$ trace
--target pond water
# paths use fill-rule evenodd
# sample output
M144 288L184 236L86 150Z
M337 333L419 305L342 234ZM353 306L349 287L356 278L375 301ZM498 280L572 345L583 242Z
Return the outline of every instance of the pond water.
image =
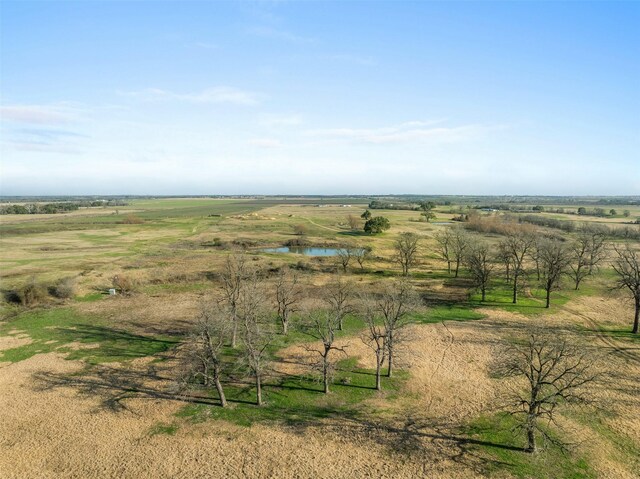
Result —
M308 256L335 256L338 254L339 248L306 247L297 246L285 247L270 248L266 248L259 250L267 253L289 253L300 254Z

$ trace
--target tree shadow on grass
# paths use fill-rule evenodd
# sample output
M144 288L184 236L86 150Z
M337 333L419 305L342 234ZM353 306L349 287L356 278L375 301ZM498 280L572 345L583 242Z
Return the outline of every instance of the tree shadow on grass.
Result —
M69 358L74 359L80 358L99 359L103 362L109 362L140 358L166 351L177 344L177 340L137 334L125 330L96 325L76 324L67 327L55 328L56 333L62 342L76 342L92 344L98 344L97 348L72 350Z

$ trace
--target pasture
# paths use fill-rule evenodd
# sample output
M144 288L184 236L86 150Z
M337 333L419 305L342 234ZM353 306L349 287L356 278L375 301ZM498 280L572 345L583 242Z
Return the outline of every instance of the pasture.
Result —
M135 198L122 207L90 208L54 215L5 215L0 217L0 277L3 296L0 324L0 477L70 477L360 477L635 478L640 467L640 338L631 333L634 303L624 291L613 289L613 244L639 249L635 240L606 239L607 257L576 291L567 277L553 290L551 308L544 308L545 293L529 259L518 304L511 303L511 288L497 265L483 302L464 264L457 278L448 272L436 239L444 230L465 225L451 222L461 205L437 205L431 222L422 221L418 210L371 210L372 215L388 217L391 228L371 236L350 224L367 210L368 198ZM221 277L228 257L241 253L262 278L263 304L276 325L274 286L283 267L297 275L302 300L292 317L293 329L287 334L273 333L267 348L262 407L254 404L254 385L238 352L225 345L223 356L230 366L222 376L229 407L222 408L214 388L179 389L184 351L204 306L220 303L224 297ZM590 387L595 406L560 411L545 427L550 439L536 455L523 452L524 437L514 427L514 418L501 408L505 389L517 383L495 377L491 369L500 349L519 341L535 325L593 353L601 380ZM394 376L382 378L381 390L375 390L375 358L367 341L362 311L353 306L335 337L335 362L330 394L324 394L320 373L311 366L321 341L298 327L323 300L324 291L339 274L359 292L374 295L401 279L395 246L400 233L413 233L420 238L419 254L406 279L420 301L408 318ZM372 251L363 264L339 265L339 258L259 251L290 244L340 248L365 248ZM542 212L547 217L576 222L627 223L624 215L601 219L566 213ZM30 282L43 289L37 301L21 305L20 292ZM116 275L131 282L130 294L109 295ZM576 234L534 226L538 234L556 235L569 244ZM73 294L56 298L55 286L65 279L73 283ZM496 233L472 233L496 248L504 237ZM613 208L640 217L640 207L620 205Z

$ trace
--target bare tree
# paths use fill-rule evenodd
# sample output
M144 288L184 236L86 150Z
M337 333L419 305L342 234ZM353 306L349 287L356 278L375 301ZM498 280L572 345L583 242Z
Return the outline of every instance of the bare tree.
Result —
M481 291L481 300L483 303L486 299L486 291L493 274L495 267L495 263L489 247L487 243L478 241L475 245L470 248L465 261L470 272L474 287Z
M199 381L206 387L214 386L220 399L221 406L226 408L227 402L221 382L221 376L224 363L223 348L233 327L229 317L221 313L219 309L209 306L203 306L201 315L195 326L194 330L186 343L186 366L185 373L182 377L185 382L185 386L189 385L195 380Z
M221 278L224 298L232 320L231 345L234 349L237 345L238 321L237 311L239 298L242 292L243 286L250 274L249 268L247 264L246 254L233 254L227 256L223 270L220 276Z
M305 334L322 343L320 347L310 344L305 346L306 350L312 352L319 354L320 360L318 366L322 373L324 394L330 393L330 384L332 380L335 369L335 363L332 359L331 351L337 351L346 354L344 347L339 347L335 345L336 333L338 328L338 324L333 313L325 310L317 310L311 312L304 323L302 330Z
M589 274L591 275L598 267L600 263L606 259L606 239L607 231L600 226L596 225L585 225L582 230L581 235L587 236L588 242L589 266Z
M358 231L362 229L361 222L360 218L352 214L347 215L347 219L349 226L352 231Z
M282 326L282 333L286 335L288 331L290 316L298 310L298 304L301 298L302 291L298 282L298 277L296 273L291 273L287 267L283 267L280 271L276 280L275 287L275 295L277 307L277 312L278 318Z
M365 344L374 351L376 360L376 377L375 386L376 390L381 390L381 372L387 353L387 345L386 343L387 333L382 320L376 313L374 303L369 296L363 299L364 312L363 310L363 319L366 327L361 337Z
M262 280L255 272L246 278L241 289L237 304L237 318L243 327L242 333L243 357L255 381L256 389L256 403L262 406L262 380L269 363L268 348L273 339L272 324L264 307L266 303Z
M349 247L345 247L343 248L339 248L336 250L336 254L338 261L342 267L344 272L346 273L349 264L353 256L353 248Z
M402 232L394 244L396 262L401 265L403 276L408 276L410 269L417 264L418 258L417 259L419 248L420 236L414 233L408 232Z
M513 304L517 304L519 281L524 274L524 267L526 258L534 246L535 242L535 237L527 231L521 230L516 230L508 235L501 244L505 252L510 258L510 262L512 266L513 280Z
M453 259L452 246L453 239L452 228L446 227L440 231L435 233L434 237L438 245L440 255L447 263L448 274L451 274L451 267Z
M339 275L337 275L336 279L328 284L325 288L324 295L324 299L329 305L329 309L336 320L338 329L342 331L344 318L349 314L353 312L352 302L354 294L353 284L345 280Z
M545 438L557 443L540 425L540 421L545 419L554 423L557 407L564 405L591 403L592 398L588 386L597 379L597 375L591 372L593 361L591 352L572 346L565 340L556 338L537 332L532 332L524 343L509 346L502 355L498 357L494 368L499 376L520 379L515 384L522 385L521 390L518 386L509 394L508 413L520 418L519 428L524 431L527 439L525 451L533 453L537 451L537 436L541 435Z
M537 253L539 260L540 268L543 279L543 283L546 294L546 308L550 308L550 303L551 291L560 287L560 281L562 277L567 271L571 258L570 253L565 244L558 240L550 239L543 239L537 242Z
M506 283L511 283L511 272L512 256L505 243L500 243L498 246L497 257L504 266Z
M617 256L612 265L614 270L617 274L616 287L620 289L628 289L631 293L634 299L635 305L635 310L634 321L632 331L633 334L638 334L639 330L640 306L640 256L637 251L633 250L628 243L624 248L619 246L613 246Z
M362 271L364 268L364 263L368 260L371 255L372 249L368 246L364 246L362 247L358 247L353 249L353 253L352 255L356 260Z
M533 260L535 265L536 275L537 280L540 281L541 279L541 267L540 250L543 246L542 245L546 238L541 235L534 235L534 243L532 249L531 247L530 255Z
M408 323L410 313L416 309L418 302L418 297L409 281L403 278L385 286L376 299L376 309L382 318L386 333L386 344L388 360L387 376L391 378L398 345L407 338L401 335L401 331Z
M579 235L577 240L571 247L571 260L569 264L569 269L568 274L572 279L575 286L575 290L578 290L581 282L585 278L589 275L589 266L590 262L589 245L590 244L589 237L584 235Z
M471 244L469 235L461 228L457 227L452 229L452 233L450 249L452 253L455 264L455 270L454 277L458 277L460 266Z

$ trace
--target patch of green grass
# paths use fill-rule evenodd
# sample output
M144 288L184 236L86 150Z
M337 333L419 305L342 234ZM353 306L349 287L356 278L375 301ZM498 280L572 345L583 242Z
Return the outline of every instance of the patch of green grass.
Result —
M488 473L505 470L510 474L518 478L535 479L588 479L597 477L593 469L584 457L563 451L560 447L548 443L545 448L536 454L523 452L524 438L514 432L515 420L512 416L505 413L489 416L482 416L468 425L464 432L471 437L476 448L486 455L486 468ZM552 434L552 430L547 433Z
M106 297L106 295L102 293L98 292L94 293L91 293L83 296L79 296L75 298L76 301L81 302L93 302L98 301Z
M435 323L443 321L465 321L482 319L486 316L470 307L462 305L443 305L428 309L425 313L412 315L412 320L424 324Z
M174 436L178 429L178 426L175 424L168 424L160 422L154 425L149 431L149 435L151 436L163 434L168 435Z
M28 344L0 352L0 361L18 362L30 358L36 354L57 351L68 353L67 359L82 359L90 363L97 363L123 361L153 355L171 348L177 341L173 339L157 336L146 336L132 333L119 328L112 327L100 318L80 314L70 308L58 308L24 312L6 323L0 325L0 336L6 336L13 330L28 335L33 342ZM65 345L73 342L92 346L85 348L70 348Z
M597 329L587 328L582 328L583 331L593 333L599 333L610 337L615 339L619 339L625 341L633 343L640 343L640 334L635 334L631 332L632 325L630 320L628 327L621 328L617 325L608 325L598 324Z
M263 385L263 406L256 406L255 388L253 383L224 385L225 394L229 404L228 408L205 404L193 404L186 406L177 413L178 417L187 418L192 421L199 422L209 419L223 419L245 427L262 422L271 422L290 425L300 425L309 424L328 417L348 418L376 413L363 402L378 395L382 395L391 400L407 379L408 373L400 370L391 378L382 377L382 392L375 391L375 376L373 371L355 368L356 358L339 361L334 380L330 387L330 394L323 394L323 383L311 377L292 375Z
M631 437L619 431L617 431L607 424L606 418L612 414L600 412L597 414L587 413L580 411L576 411L571 414L572 418L592 429L596 434L610 442L614 447L615 450L614 457L619 464L627 465L629 472L640 470L640 445L635 442Z
M535 289L531 289L531 295L527 295L521 292L518 295L518 300L517 304L512 304L512 296L513 292L510 286L503 283L493 284L488 290L487 288L485 301L481 302L481 293L473 293L470 298L470 304L476 307L482 307L501 308L513 312L517 312L525 315L545 313L549 311L545 307L545 292L541 290ZM553 299L558 299L552 295L552 308L555 303Z

